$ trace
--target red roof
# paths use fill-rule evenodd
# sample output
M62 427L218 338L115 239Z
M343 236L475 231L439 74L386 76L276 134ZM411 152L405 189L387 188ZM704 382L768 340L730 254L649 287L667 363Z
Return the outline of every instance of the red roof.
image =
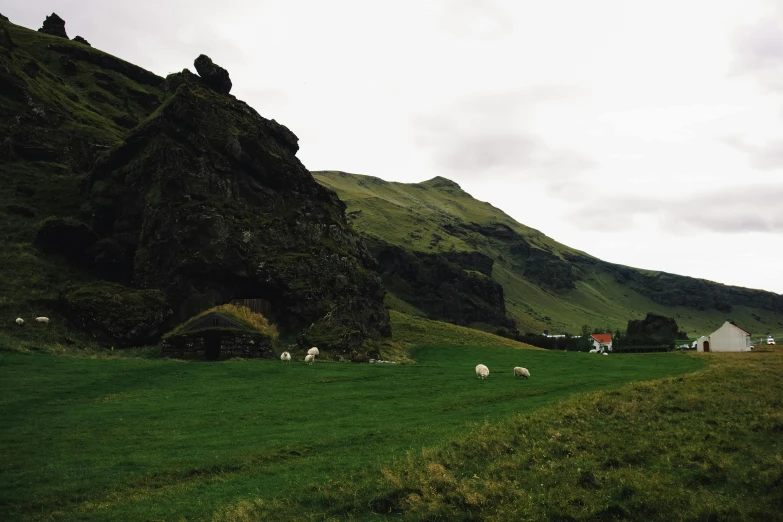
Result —
M600 343L605 344L611 343L612 339L611 334L609 333L605 333L603 334L592 334L592 338L596 340L596 341Z
M744 330L736 325L732 323L728 323L731 324L733 326L746 334L750 335L750 333Z

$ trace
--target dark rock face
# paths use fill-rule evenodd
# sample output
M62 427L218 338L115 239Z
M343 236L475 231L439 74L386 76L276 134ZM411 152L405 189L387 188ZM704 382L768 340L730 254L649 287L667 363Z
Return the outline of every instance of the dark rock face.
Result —
M495 326L513 328L515 323L506 316L504 293L501 285L489 277L493 263L492 259L478 252L470 253L432 254L408 251L396 246L375 244L371 247L378 261L383 282L390 292L429 314L431 318L445 320L464 325L476 322L484 322Z
M139 83L156 87L162 86L164 79L142 68L110 55L86 47L55 43L47 46L49 50L69 56L72 60L89 62L102 68L115 71Z
M97 234L87 225L71 219L59 218L50 218L43 223L37 233L34 243L38 248L47 253L57 253L73 260L82 260L86 249L98 240Z
M300 342L347 354L358 351L364 340L390 334L388 313L383 305L384 292L371 255L345 222L344 206L334 192L319 185L295 156L297 138L288 129L259 115L246 104L208 90L201 79L189 73L178 73L165 79L170 95L152 117L133 129L124 142L99 161L86 182L90 202L85 206L86 217L103 240L111 240L110 262L129 268L126 282L138 287L163 289L172 304L179 322L215 305L243 298L265 299L271 303L270 317L284 329L300 332Z
M51 13L53 15L47 16L42 26L38 31L47 34L68 39L65 29L65 21L59 17L56 13Z
M74 42L77 42L87 46L90 46L91 48L91 45L87 40L82 37L77 35L73 39Z
M229 77L229 73L223 68L213 63L211 59L207 56L202 54L194 61L194 65L199 75L204 81L208 87L220 93L228 94L232 87L232 83Z
M85 285L66 287L60 294L60 307L66 317L75 324L88 332L99 342L118 347L140 346L152 342L163 333L162 326L172 314L164 294L157 290L140 290L130 289L117 284L97 282Z

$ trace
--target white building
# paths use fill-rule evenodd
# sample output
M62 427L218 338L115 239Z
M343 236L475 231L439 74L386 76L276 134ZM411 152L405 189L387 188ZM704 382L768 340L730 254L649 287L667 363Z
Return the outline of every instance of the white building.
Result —
M610 333L606 333L602 334L591 334L591 340L595 349L602 353L605 351L612 351L612 337Z
M726 321L722 326L705 339L704 337L699 339L697 345L697 350L701 352L735 352L750 351L750 334L730 322Z

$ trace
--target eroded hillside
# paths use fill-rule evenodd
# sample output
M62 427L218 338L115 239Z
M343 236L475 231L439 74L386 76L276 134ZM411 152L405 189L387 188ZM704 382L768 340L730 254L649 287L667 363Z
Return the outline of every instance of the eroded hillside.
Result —
M476 200L452 181L439 177L417 184L388 182L375 177L332 171L313 172L319 182L334 189L348 206L348 218L369 244L380 262L383 279L390 293L386 302L393 308L459 322L462 316L432 307L417 294L417 288L433 288L439 285L420 281L434 272L440 276L436 283L453 285L454 277L443 277L444 271L425 270L429 264L449 264L461 268L467 278L479 272L501 287L507 314L521 332L579 332L581 325L624 329L628 319L643 318L648 311L675 317L681 328L692 333L711 331L730 318L752 332L783 328L783 296L769 292L730 286L667 273L646 271L609 263L561 244L534 229L524 226L490 204ZM476 308L490 306L493 301L474 291L470 296ZM494 321L478 320L473 325L482 328L504 326L496 317ZM418 266L411 270L411 257L419 261Z

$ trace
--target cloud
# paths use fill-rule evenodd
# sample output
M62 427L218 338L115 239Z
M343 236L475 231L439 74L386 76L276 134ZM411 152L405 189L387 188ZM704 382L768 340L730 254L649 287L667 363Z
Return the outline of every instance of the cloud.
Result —
M761 170L775 170L783 168L783 140L772 140L762 145L756 145L748 142L737 136L722 138L723 143L728 145L735 149L744 153L748 156L752 166Z
M486 93L458 101L448 106L414 118L413 123L418 134L417 143L428 151L437 167L448 175L458 178L469 176L489 176L539 179L556 192L560 191L563 181L573 180L586 171L597 166L595 161L577 150L552 146L532 129L533 115L535 108L545 103L555 103L585 95L584 91L565 86L546 86L540 85L524 89L494 93Z
M592 203L584 203L570 214L571 221L586 230L597 230L614 232L634 229L640 221L653 219L658 222L661 228L672 234L687 235L704 231L732 234L753 232L758 233L777 234L783 232L783 207L777 204L783 197L783 185L755 185L732 189L706 191L699 194L663 199L616 195L609 195Z
M733 74L749 74L755 77L766 89L777 92L783 92L783 32L779 31L783 23L783 9L778 8L768 13L753 24L742 28L738 33L736 39L736 54Z

